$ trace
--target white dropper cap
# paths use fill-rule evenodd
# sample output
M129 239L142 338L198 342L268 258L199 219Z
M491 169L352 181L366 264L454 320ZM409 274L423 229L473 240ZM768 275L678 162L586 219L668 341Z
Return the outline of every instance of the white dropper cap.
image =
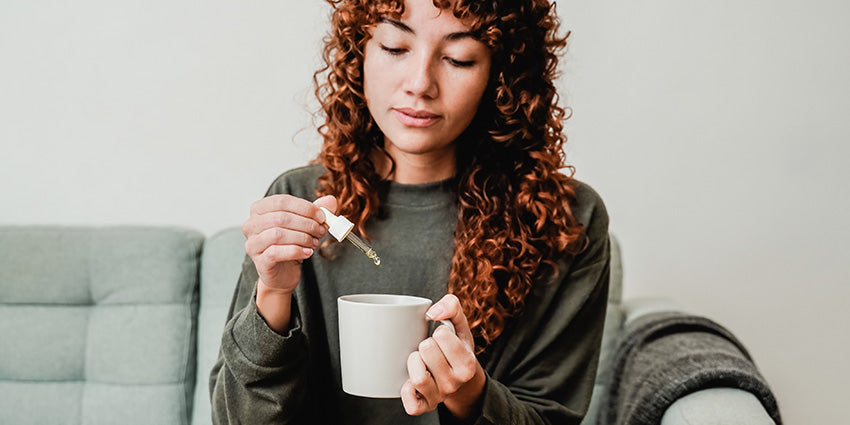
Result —
M325 220L328 225L330 234L341 243L346 238L353 228L354 224L342 216L336 216L323 206L319 208L325 213Z

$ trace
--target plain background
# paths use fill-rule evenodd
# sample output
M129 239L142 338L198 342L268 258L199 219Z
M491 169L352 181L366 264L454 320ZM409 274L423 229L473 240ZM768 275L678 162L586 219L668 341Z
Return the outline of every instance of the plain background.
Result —
M834 0L725 0L712 2L646 1L560 2L558 10L572 35L562 68L561 101L575 112L567 124L569 162L577 167L577 177L593 185L607 202L612 228L623 244L627 296L666 296L731 328L746 344L775 391L787 424L839 423L845 420L850 373L849 240L850 173L845 165L850 154L850 25L850 2ZM308 161L319 149L313 122L312 73L319 63L319 42L326 28L327 5L319 1L252 1L81 0L76 2L0 0L0 224L161 224L189 226L209 234L243 222L251 204L280 172Z

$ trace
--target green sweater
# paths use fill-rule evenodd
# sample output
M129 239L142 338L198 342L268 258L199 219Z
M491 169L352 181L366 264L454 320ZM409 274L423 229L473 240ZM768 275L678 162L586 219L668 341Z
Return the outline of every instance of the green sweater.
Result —
M417 295L436 300L445 295L453 250L453 234L457 220L456 198L450 181L416 185L386 183L380 217L367 222L367 230L374 238L372 245L383 260L379 267L349 243L336 245L333 261L316 254L302 264L302 276L294 297L291 331L283 336L271 330L259 315L254 301L257 273L251 260L246 257L224 330L219 358L211 374L212 420L217 424L424 424L452 423L444 408L415 418L405 414L400 399L371 399L345 394L341 387L336 298L342 295L358 293L387 293ZM598 360L606 306L609 274L608 217L601 199L588 185L578 184L573 212L589 236L589 246L581 254L558 260L559 271L556 276L536 283L527 298L521 314L509 320L503 334L477 357L487 374L481 415L474 424L579 424L589 404ZM267 195L285 193L313 201L318 178L325 170L318 164L285 172L271 186Z

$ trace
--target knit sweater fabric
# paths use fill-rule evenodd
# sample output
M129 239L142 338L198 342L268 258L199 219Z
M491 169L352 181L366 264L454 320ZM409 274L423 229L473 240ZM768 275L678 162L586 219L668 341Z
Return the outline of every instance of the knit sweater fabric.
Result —
M295 291L290 330L284 335L272 331L259 314L255 303L257 271L247 256L232 301L218 359L211 375L212 415L215 424L443 424L456 422L442 405L435 411L419 416L407 416L399 399L375 399L349 395L342 391L339 352L337 298L342 295L360 293L384 293L422 296L436 301L445 296L454 247L453 234L457 221L455 180L413 185L384 182L381 214L367 223L367 231L374 239L370 242L382 260L379 267L349 243L333 245L331 259L316 254L302 263L301 279ZM557 259L558 272L535 282L520 314L508 319L504 332L477 357L487 375L480 413L467 423L482 424L580 424L589 403L597 367L606 308L609 274L608 216L600 197L588 186L578 182L572 212L585 229L590 243L579 255ZM313 201L318 178L325 171L321 165L311 165L286 172L274 181L266 195L285 193Z

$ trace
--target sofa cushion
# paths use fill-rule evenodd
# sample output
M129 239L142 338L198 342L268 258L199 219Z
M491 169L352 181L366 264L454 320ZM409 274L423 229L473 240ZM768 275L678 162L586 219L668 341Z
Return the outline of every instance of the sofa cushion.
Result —
M203 238L200 233L179 228L117 227L112 228L23 226L19 227L0 227L0 342L0 423L135 424L139 423L188 424L195 371L194 363L199 261Z

